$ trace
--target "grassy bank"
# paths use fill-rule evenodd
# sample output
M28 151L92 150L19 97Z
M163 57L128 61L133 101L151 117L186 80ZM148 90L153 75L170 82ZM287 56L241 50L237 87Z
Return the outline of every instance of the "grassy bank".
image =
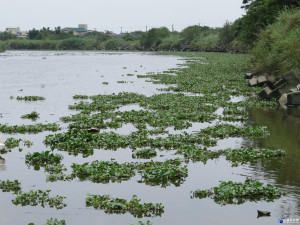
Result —
M289 11L285 11L279 16L277 21L273 24L268 26L265 30L260 33L259 38L251 52L252 56L252 69L271 74L281 76L285 73L290 70L300 70L300 8Z

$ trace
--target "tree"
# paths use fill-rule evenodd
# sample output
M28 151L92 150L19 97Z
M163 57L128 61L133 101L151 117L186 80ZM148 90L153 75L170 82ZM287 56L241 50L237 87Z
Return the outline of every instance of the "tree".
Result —
M234 37L233 24L227 21L226 22L223 27L220 31L219 35L220 43L227 46L234 40Z
M158 45L162 42L162 39L167 38L170 34L171 33L168 28L164 27L160 27L162 28L154 28L150 29L147 33L144 33L141 39L141 41L142 45L146 48L154 48L156 49Z
M31 40L38 40L42 39L42 37L39 31L40 30L36 30L34 27L33 29L28 31L28 38Z
M193 25L195 26L190 26L184 29L181 33L181 37L183 37L183 38L186 43L190 43L196 38L200 36L207 36L211 31L213 29L207 26L203 26Z
M255 41L259 32L269 24L274 23L280 12L284 9L286 9L300 6L300 0L243 0L242 8L246 9L246 15L243 16L241 20L242 28L239 33L239 37L244 43L251 44Z

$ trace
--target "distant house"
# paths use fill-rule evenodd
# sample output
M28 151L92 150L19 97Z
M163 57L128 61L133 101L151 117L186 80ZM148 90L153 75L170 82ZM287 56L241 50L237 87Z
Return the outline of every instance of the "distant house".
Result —
M87 29L88 28L87 24L79 24L77 28L71 27L67 27L60 30L63 32L67 32L65 33L72 32L73 32L74 35L83 35L90 32L92 32Z
M5 31L8 33L15 34L13 35L21 36L22 34L21 30L20 32L20 27L7 27Z

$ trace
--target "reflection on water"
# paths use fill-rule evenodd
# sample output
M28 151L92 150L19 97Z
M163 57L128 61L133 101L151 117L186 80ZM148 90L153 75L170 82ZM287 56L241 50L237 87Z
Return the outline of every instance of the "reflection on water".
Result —
M298 107L289 108L286 110L280 108L277 110L250 110L250 121L254 122L257 125L267 126L271 134L268 138L254 140L254 144L258 147L262 148L283 149L287 152L287 156L279 160L264 161L251 165L250 167L259 179L273 180L275 184L288 192L290 198L281 204L280 209L282 215L296 216L300 214L300 111Z
M0 171L6 171L5 160L5 159L0 156Z

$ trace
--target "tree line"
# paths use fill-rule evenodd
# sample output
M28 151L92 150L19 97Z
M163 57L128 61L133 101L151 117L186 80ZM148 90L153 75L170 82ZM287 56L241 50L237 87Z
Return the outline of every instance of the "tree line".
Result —
M217 28L195 25L187 27L180 32L176 31L170 31L167 27L153 28L146 32L140 31L119 35L116 35L109 31L103 32L93 31L80 36L75 35L71 32L66 33L61 31L61 27L56 27L52 30L44 27L39 30L35 29L29 30L27 39L19 39L14 35L5 32L0 35L0 40L5 41L7 49L30 49L65 50L136 50L165 51L203 51L226 52L246 52L253 48L254 44L258 39L261 32L269 25L274 23L282 11L299 7L300 0L241 0L241 7L245 10L246 14L233 22L226 21L223 27Z

